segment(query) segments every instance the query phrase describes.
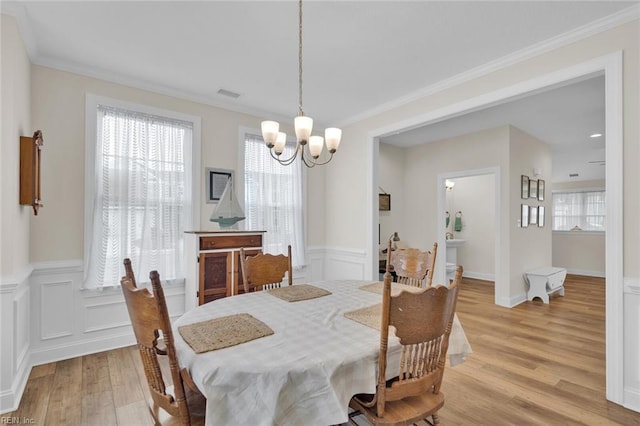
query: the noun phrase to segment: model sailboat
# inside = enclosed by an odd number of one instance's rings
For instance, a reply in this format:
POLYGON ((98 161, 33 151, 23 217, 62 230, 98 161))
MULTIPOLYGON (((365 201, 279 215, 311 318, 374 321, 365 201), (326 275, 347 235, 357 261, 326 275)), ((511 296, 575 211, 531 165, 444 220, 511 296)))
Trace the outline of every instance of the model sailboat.
POLYGON ((234 226, 240 221, 245 219, 245 215, 238 202, 233 190, 232 180, 229 179, 226 185, 220 200, 210 218, 210 221, 218 223, 221 228, 228 228, 234 226))

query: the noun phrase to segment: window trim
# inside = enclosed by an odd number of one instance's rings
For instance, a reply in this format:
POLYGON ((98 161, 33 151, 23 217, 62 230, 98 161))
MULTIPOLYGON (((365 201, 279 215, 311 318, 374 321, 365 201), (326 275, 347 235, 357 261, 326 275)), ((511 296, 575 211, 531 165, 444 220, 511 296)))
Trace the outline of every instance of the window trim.
POLYGON ((102 96, 90 93, 85 95, 85 136, 84 183, 85 187, 84 196, 83 279, 81 289, 91 291, 101 291, 107 288, 89 289, 83 287, 88 274, 89 251, 91 247, 91 243, 93 224, 93 205, 95 201, 95 158, 97 142, 97 108, 99 104, 111 106, 191 122, 193 126, 191 152, 192 150, 191 197, 192 203, 191 216, 184 226, 188 229, 196 230, 200 227, 201 177, 201 117, 173 111, 102 96))

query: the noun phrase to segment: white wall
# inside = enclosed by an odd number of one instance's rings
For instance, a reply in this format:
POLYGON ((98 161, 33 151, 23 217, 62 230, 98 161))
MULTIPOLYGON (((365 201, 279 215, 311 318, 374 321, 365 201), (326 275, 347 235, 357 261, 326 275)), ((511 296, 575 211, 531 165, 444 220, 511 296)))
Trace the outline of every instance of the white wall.
MULTIPOLYGON (((551 151, 549 145, 514 127, 510 127, 510 166, 510 180, 512 184, 510 190, 511 200, 510 205, 511 213, 510 222, 519 222, 521 215, 521 205, 525 204, 529 206, 545 206, 547 218, 551 209, 551 198, 547 188, 544 201, 540 201, 534 198, 521 199, 521 176, 525 175, 532 179, 541 179, 549 182, 552 175, 551 171, 552 163, 551 151), (541 176, 537 177, 533 175, 534 169, 540 169, 541 176)), ((552 242, 551 228, 547 222, 544 227, 533 226, 523 227, 512 226, 510 234, 511 265, 511 294, 517 294, 526 289, 523 278, 523 272, 542 267, 552 266, 552 258, 551 254, 552 242)))
POLYGON ((569 273, 588 276, 599 277, 605 277, 605 232, 565 231, 555 231, 553 234, 553 266, 566 268, 569 273))
MULTIPOLYGON (((16 409, 31 366, 130 344, 134 341, 120 289, 95 292, 80 290, 83 273, 84 209, 85 102, 87 93, 202 117, 202 153, 199 167, 202 192, 204 190, 204 167, 236 169, 239 128, 260 128, 260 118, 40 66, 31 65, 15 18, 2 14, 2 181, 0 278, 1 330, 0 413, 16 409), (37 217, 31 219, 31 207, 18 207, 18 144, 20 135, 31 135, 35 129, 43 129, 45 143, 42 164, 42 194, 44 206, 37 217)), ((324 213, 326 196, 323 167, 307 172, 307 185, 312 194, 306 197, 307 249, 310 267, 297 280, 322 279, 327 269, 349 277, 362 277, 362 252, 335 251, 324 246, 324 213)), ((166 288, 170 313, 174 318, 184 311, 184 287, 166 288)), ((215 230, 218 226, 208 221, 214 206, 206 203, 202 197, 200 230, 215 230)))
MULTIPOLYGON (((489 174, 451 179, 456 185, 450 190, 446 191, 447 209, 451 215, 449 232, 453 232, 454 238, 466 240, 464 244, 457 249, 457 263, 464 266, 464 276, 473 278, 493 281, 495 277, 494 273, 495 255, 495 192, 494 175, 489 174), (457 211, 462 211, 462 228, 460 232, 454 231, 455 215, 457 211)), ((446 253, 442 247, 441 254, 446 253)))
MULTIPOLYGON (((15 405, 25 385, 28 372, 28 354, 30 339, 29 333, 30 317, 29 313, 30 289, 28 285, 28 277, 31 271, 29 263, 29 225, 33 215, 31 206, 19 206, 19 136, 31 136, 36 129, 32 127, 31 110, 30 63, 23 43, 19 36, 16 20, 1 14, 1 83, 0 94, 2 113, 1 117, 0 166, 0 237, 0 329, 1 333, 0 358, 0 412, 7 406, 15 405)), ((47 135, 45 131, 45 144, 47 135)))
MULTIPOLYGON (((554 231, 552 236, 553 246, 552 254, 554 266, 564 267, 571 273, 590 276, 605 277, 605 256, 606 252, 604 232, 560 231, 554 231)), ((605 180, 597 181, 584 181, 553 183, 553 190, 605 190, 605 180)))
MULTIPOLYGON (((616 343, 608 353, 608 384, 607 397, 640 411, 640 376, 636 365, 640 355, 638 347, 637 322, 639 309, 637 294, 640 290, 640 223, 637 219, 640 208, 640 170, 637 166, 640 156, 639 113, 639 80, 638 54, 640 50, 640 23, 636 14, 633 19, 618 26, 592 32, 584 32, 581 39, 575 38, 563 43, 556 39, 550 46, 539 46, 517 57, 471 71, 467 75, 455 76, 439 85, 423 91, 424 95, 401 104, 387 105, 383 112, 343 126, 344 148, 327 176, 327 191, 335 196, 332 203, 326 206, 326 220, 333 225, 327 227, 326 242, 328 246, 360 249, 370 252, 373 245, 372 228, 376 225, 361 219, 371 217, 374 202, 370 182, 377 186, 377 159, 362 154, 372 151, 369 146, 374 138, 397 130, 440 118, 459 111, 461 107, 471 108, 485 96, 493 98, 513 87, 521 88, 531 83, 546 80, 551 76, 570 74, 567 70, 583 69, 585 64, 597 62, 621 52, 623 57, 621 68, 623 98, 619 109, 615 102, 608 104, 608 112, 615 122, 621 114, 623 149, 622 167, 612 166, 623 175, 623 204, 620 212, 624 236, 621 253, 610 264, 622 265, 622 272, 613 272, 617 282, 608 284, 608 299, 615 300, 615 312, 607 311, 607 315, 618 318, 623 327, 608 327, 608 341, 616 343), (621 273, 627 284, 623 287, 621 273), (342 182, 350 182, 346 188, 342 182), (350 212, 345 219, 344 211, 350 212)), ((514 252, 523 247, 510 247, 509 232, 515 228, 519 205, 515 203, 506 210, 499 232, 501 249, 514 252)), ((431 241, 436 234, 433 228, 421 223, 414 234, 431 241)), ((607 65, 611 83, 617 80, 616 66, 607 65)), ((512 292, 519 286, 524 287, 523 278, 514 275, 512 292)), ((375 264, 374 253, 369 253, 371 275, 375 264)), ((499 194, 507 194, 511 189, 502 183, 499 194)), ((496 270, 497 279, 508 271, 496 270)), ((607 131, 617 136, 617 128, 611 128, 607 131)), ((513 192, 519 191, 519 185, 514 185, 513 192)))
MULTIPOLYGON (((551 159, 549 147, 542 142, 511 126, 504 126, 404 149, 404 158, 402 162, 396 149, 380 144, 380 181, 391 182, 387 168, 390 163, 396 168, 404 169, 404 189, 399 191, 404 194, 404 204, 395 206, 400 208, 400 216, 394 215, 392 225, 401 232, 402 241, 413 248, 429 249, 435 241, 442 241, 438 251, 444 256, 447 247, 442 244, 444 236, 438 235, 438 220, 444 220, 444 213, 434 201, 444 189, 438 186, 437 177, 442 174, 473 175, 475 170, 494 168, 501 171, 498 177, 488 174, 479 179, 484 179, 484 190, 474 191, 461 185, 450 192, 449 197, 453 194, 467 192, 468 196, 456 198, 455 202, 463 202, 451 212, 452 223, 456 210, 463 210, 463 224, 472 225, 471 231, 468 227, 461 233, 455 232, 457 238, 471 237, 468 243, 459 248, 458 263, 463 264, 466 276, 496 280, 496 302, 504 306, 513 306, 526 300, 526 288, 522 274, 527 270, 551 264, 551 235, 549 226, 539 229, 519 227, 520 209, 520 174, 530 174, 534 167, 540 167, 548 173, 550 169, 551 159), (496 212, 495 178, 499 180, 502 196, 498 198, 499 208, 496 212), (500 259, 499 270, 495 270, 495 256, 500 259), (479 225, 490 221, 491 227, 479 225), (498 216, 498 233, 494 226, 498 216), (496 252, 496 238, 500 238, 496 252), (521 250, 510 250, 514 245, 521 250), (488 245, 490 250, 482 248, 488 245)), ((440 255, 435 272, 445 267, 440 255)), ((535 200, 535 205, 547 203, 535 200)))
MULTIPOLYGON (((202 192, 205 188, 204 175, 205 166, 236 170, 237 163, 239 127, 259 129, 261 118, 209 106, 57 70, 36 65, 32 69, 32 90, 38 94, 38 101, 32 104, 34 124, 45 131, 47 154, 43 161, 42 180, 42 190, 45 207, 38 219, 32 224, 31 261, 36 262, 78 260, 83 258, 83 231, 82 227, 84 211, 84 189, 85 97, 87 93, 202 117, 202 157, 199 166, 202 192)), ((314 195, 307 197, 307 222, 311 224, 322 224, 324 190, 322 185, 324 170, 314 170, 308 172, 309 186, 314 189, 314 195)), ((203 201, 200 206, 201 214, 200 230, 217 230, 217 225, 208 221, 215 204, 207 204, 203 201)), ((323 236, 316 231, 316 227, 310 227, 309 245, 323 245, 323 236)))
POLYGON ((32 126, 30 106, 31 100, 31 89, 30 84, 31 68, 22 40, 16 37, 18 33, 17 25, 13 18, 2 15, 2 113, 2 142, 1 182, 0 189, 3 202, 0 207, 3 220, 0 229, 2 233, 0 268, 3 277, 20 274, 29 261, 29 225, 32 213, 32 207, 19 205, 19 164, 20 160, 19 149, 20 136, 32 136, 35 130, 32 126))

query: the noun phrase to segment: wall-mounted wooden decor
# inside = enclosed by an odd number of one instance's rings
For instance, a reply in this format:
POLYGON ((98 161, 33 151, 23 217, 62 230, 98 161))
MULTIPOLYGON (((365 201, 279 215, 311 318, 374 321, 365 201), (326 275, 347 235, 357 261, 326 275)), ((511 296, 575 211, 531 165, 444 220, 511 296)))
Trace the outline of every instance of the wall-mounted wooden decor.
POLYGON ((32 137, 20 136, 20 189, 19 200, 21 205, 31 205, 36 216, 39 208, 43 206, 41 202, 40 174, 41 151, 43 143, 43 138, 41 130, 37 130, 32 137))
POLYGON ((379 210, 382 211, 390 211, 390 194, 379 194, 379 210))

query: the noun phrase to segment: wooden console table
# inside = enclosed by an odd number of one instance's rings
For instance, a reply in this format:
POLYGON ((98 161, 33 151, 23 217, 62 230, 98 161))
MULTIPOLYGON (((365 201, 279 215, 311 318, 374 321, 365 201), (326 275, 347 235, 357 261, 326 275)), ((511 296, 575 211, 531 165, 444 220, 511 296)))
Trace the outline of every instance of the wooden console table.
POLYGON ((564 296, 564 289, 563 284, 565 280, 567 272, 565 268, 551 267, 545 267, 525 272, 524 276, 525 280, 529 285, 529 289, 527 293, 528 299, 531 302, 535 297, 539 297, 545 304, 549 304, 549 295, 555 292, 559 292, 560 296, 564 296))

